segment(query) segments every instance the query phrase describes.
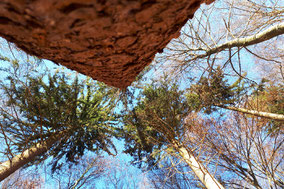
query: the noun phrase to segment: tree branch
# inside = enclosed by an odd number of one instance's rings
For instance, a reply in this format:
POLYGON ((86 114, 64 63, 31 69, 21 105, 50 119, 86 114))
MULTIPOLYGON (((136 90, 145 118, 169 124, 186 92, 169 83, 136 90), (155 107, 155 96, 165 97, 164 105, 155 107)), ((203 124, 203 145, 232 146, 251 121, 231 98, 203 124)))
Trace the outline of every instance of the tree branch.
POLYGON ((235 39, 222 44, 215 47, 207 50, 204 54, 197 55, 189 60, 190 61, 202 58, 204 58, 211 55, 222 51, 226 49, 229 49, 235 47, 245 47, 263 42, 278 36, 284 34, 284 23, 280 23, 280 24, 275 25, 257 34, 242 38, 237 38, 235 39))
POLYGON ((215 106, 226 109, 235 111, 243 113, 252 115, 256 116, 261 117, 272 119, 283 121, 284 121, 284 115, 280 114, 265 112, 258 111, 254 110, 247 110, 249 109, 235 107, 222 105, 215 105, 215 106))

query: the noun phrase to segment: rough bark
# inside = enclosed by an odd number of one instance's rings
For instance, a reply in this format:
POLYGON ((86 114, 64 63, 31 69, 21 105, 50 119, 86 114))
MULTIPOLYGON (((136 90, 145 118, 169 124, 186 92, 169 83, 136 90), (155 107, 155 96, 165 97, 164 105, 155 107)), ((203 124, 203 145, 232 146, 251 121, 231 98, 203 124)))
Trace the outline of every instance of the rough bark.
POLYGON ((180 147, 176 146, 176 150, 178 151, 182 158, 192 170, 194 173, 204 185, 207 189, 224 189, 224 188, 208 171, 195 157, 190 151, 183 147, 180 147))
POLYGON ((38 143, 34 146, 17 155, 10 160, 7 161, 0 164, 0 182, 25 165, 35 159, 35 157, 41 155, 46 152, 49 148, 59 140, 62 136, 61 134, 57 134, 57 135, 52 136, 48 139, 45 141, 38 143))
POLYGON ((258 111, 254 110, 247 110, 249 109, 235 107, 222 105, 215 105, 218 107, 226 109, 235 111, 243 113, 265 118, 278 120, 280 121, 284 121, 284 115, 280 114, 265 112, 258 111))
POLYGON ((157 52, 162 52, 163 49, 171 39, 179 36, 179 31, 189 18, 192 18, 195 12, 202 2, 210 3, 214 0, 180 0, 176 1, 168 0, 68 0, 61 1, 55 0, 20 1, 18 0, 2 0, 0 3, 0 36, 15 44, 29 54, 58 63, 110 85, 121 88, 128 87, 142 69, 152 61, 157 52))

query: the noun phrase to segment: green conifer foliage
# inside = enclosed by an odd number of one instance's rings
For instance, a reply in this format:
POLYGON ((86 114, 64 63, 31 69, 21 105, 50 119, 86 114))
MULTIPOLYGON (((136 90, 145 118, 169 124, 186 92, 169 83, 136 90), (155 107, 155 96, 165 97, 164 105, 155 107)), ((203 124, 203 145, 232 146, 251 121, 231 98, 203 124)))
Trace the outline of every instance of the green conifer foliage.
POLYGON ((173 142, 177 140, 181 140, 183 135, 183 127, 182 125, 184 117, 188 114, 189 108, 183 95, 182 96, 183 91, 179 90, 177 85, 167 81, 160 83, 154 83, 145 86, 141 93, 137 97, 137 103, 133 108, 123 116, 124 134, 123 139, 124 137, 126 143, 125 152, 129 154, 134 158, 134 162, 139 166, 143 166, 145 161, 148 168, 153 168, 163 155, 163 149, 169 149, 173 142))
POLYGON ((60 166, 60 161, 64 156, 67 161, 74 162, 87 150, 97 152, 103 151, 112 154, 116 152, 113 144, 111 138, 116 132, 114 116, 112 112, 114 107, 113 89, 101 83, 89 79, 80 79, 78 76, 74 77, 68 76, 62 72, 58 71, 54 73, 43 74, 37 71, 38 67, 34 65, 36 69, 30 69, 24 74, 21 66, 18 61, 12 61, 6 60, 12 64, 9 68, 2 69, 2 73, 6 74, 6 79, 0 82, 0 86, 2 93, 3 105, 0 110, 1 116, 1 126, 6 135, 13 138, 13 153, 21 153, 22 151, 31 147, 38 142, 47 140, 52 135, 60 133, 62 136, 46 153, 36 159, 34 163, 38 163, 47 158, 53 155, 53 171, 60 166))

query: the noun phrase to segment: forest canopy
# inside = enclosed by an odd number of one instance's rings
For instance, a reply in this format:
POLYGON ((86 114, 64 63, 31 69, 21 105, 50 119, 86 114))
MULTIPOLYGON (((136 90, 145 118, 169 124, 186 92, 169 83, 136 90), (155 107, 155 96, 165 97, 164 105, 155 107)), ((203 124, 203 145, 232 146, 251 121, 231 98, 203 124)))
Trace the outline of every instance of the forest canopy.
POLYGON ((284 5, 278 0, 249 0, 226 0, 216 2, 197 11, 194 18, 186 23, 179 38, 172 40, 162 53, 156 55, 155 61, 142 72, 131 86, 124 90, 113 88, 92 79, 46 61, 27 55, 11 44, 2 40, 0 62, 0 92, 1 96, 0 109, 0 140, 2 145, 0 149, 0 177, 3 188, 28 187, 42 188, 49 183, 41 178, 47 174, 54 187, 61 188, 156 188, 284 188, 283 162, 284 86, 283 62, 284 58, 283 40, 284 28, 284 5), (128 167, 133 172, 127 172, 128 167))

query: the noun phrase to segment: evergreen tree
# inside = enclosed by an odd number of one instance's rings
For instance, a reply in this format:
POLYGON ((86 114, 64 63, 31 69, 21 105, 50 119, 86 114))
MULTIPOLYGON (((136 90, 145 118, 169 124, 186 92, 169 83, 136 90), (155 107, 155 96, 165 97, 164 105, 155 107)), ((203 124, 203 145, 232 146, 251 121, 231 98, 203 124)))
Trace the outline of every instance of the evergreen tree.
MULTIPOLYGON (((6 61, 11 62, 11 67, 2 69, 2 73, 6 76, 6 80, 1 81, 0 85, 2 93, 2 105, 0 109, 2 135, 5 135, 7 140, 12 138, 11 145, 8 145, 6 150, 10 156, 8 161, 1 164, 4 165, 14 166, 13 158, 19 161, 25 161, 26 166, 41 162, 49 157, 53 156, 52 165, 52 170, 58 169, 65 160, 76 163, 80 156, 82 156, 86 150, 95 152, 104 151, 110 154, 115 153, 115 148, 110 138, 115 135, 116 131, 113 113, 114 104, 113 89, 101 83, 93 81, 88 78, 84 80, 77 76, 72 78, 62 72, 58 71, 54 73, 43 74, 33 69, 35 65, 30 65, 29 69, 25 71, 19 61, 6 59, 6 61), (30 156, 29 162, 24 155, 30 156), (19 154, 17 157, 13 154, 19 154), (39 153, 31 153, 35 151, 39 153)), ((3 169, 1 167, 1 180, 8 176, 3 169)))
POLYGON ((255 90, 254 88, 255 84, 249 86, 243 82, 241 77, 235 82, 231 86, 225 78, 222 70, 218 67, 215 72, 211 72, 208 77, 202 77, 197 83, 193 85, 188 89, 187 98, 189 104, 194 107, 196 111, 202 110, 206 113, 209 114, 217 110, 216 108, 221 108, 236 111, 247 114, 265 118, 272 119, 280 121, 284 121, 284 116, 282 112, 283 106, 283 92, 281 84, 274 86, 267 86, 264 78, 257 86, 255 90), (246 107, 248 103, 253 101, 253 99, 257 99, 264 98, 270 99, 267 104, 265 109, 261 109, 257 106, 251 107, 246 107), (270 90, 278 91, 278 93, 274 93, 274 95, 270 96, 269 93, 270 90), (240 105, 245 107, 237 107, 240 105))
POLYGON ((187 140, 188 127, 185 123, 185 118, 192 109, 188 104, 182 90, 179 90, 178 85, 173 81, 164 81, 160 83, 154 82, 144 88, 135 100, 137 103, 133 108, 124 114, 123 121, 123 125, 124 135, 121 137, 124 138, 126 143, 124 152, 130 154, 134 159, 133 163, 141 167, 145 166, 149 169, 154 169, 158 167, 159 161, 169 154, 180 157, 192 169, 194 173, 207 188, 224 188, 208 171, 199 161, 195 156, 194 152, 192 151, 190 141, 187 140))

